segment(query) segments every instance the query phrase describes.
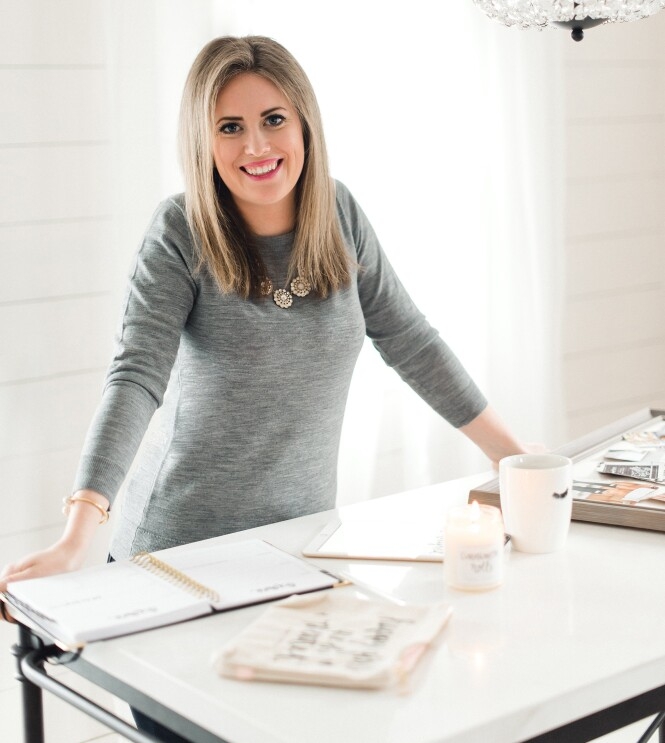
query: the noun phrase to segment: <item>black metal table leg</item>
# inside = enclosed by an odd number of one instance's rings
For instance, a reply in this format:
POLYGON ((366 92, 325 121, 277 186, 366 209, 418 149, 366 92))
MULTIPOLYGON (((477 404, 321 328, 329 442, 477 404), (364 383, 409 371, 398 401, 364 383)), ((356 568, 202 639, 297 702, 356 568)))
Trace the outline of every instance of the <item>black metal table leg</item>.
POLYGON ((30 653, 43 647, 43 643, 25 627, 19 624, 18 629, 19 638, 17 643, 12 646, 12 653, 15 657, 17 666, 16 679, 21 682, 22 711, 23 717, 24 743, 44 743, 44 723, 42 690, 25 677, 21 665, 22 659, 30 653))
POLYGON ((665 739, 665 712, 661 712, 653 719, 644 734, 642 735, 637 743, 649 743, 656 732, 659 731, 659 743, 663 743, 665 739))
POLYGON ((160 739, 148 733, 138 730, 123 720, 47 674, 43 668, 42 651, 32 650, 22 659, 21 666, 24 676, 31 681, 41 689, 48 691, 77 709, 118 733, 128 740, 137 743, 160 743, 160 739))

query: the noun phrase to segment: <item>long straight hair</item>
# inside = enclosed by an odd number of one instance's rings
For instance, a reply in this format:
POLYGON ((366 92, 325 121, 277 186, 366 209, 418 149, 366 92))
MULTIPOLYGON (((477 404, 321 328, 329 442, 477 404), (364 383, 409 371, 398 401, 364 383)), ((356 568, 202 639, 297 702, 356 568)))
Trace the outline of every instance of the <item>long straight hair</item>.
POLYGON ((234 37, 226 36, 211 41, 200 51, 188 75, 181 102, 179 132, 180 157, 185 181, 187 218, 198 243, 199 268, 206 266, 222 292, 235 292, 245 298, 260 295, 260 283, 266 276, 262 258, 251 234, 234 203, 231 193, 216 171, 213 158, 214 112, 219 93, 237 74, 248 73, 260 75, 275 85, 293 105, 300 119, 304 142, 304 166, 296 188, 296 219, 294 245, 289 266, 289 278, 299 275, 309 281, 315 293, 322 297, 350 283, 351 259, 340 232, 335 205, 335 188, 329 169, 320 111, 310 82, 300 65, 285 48, 270 38, 259 36, 234 37))

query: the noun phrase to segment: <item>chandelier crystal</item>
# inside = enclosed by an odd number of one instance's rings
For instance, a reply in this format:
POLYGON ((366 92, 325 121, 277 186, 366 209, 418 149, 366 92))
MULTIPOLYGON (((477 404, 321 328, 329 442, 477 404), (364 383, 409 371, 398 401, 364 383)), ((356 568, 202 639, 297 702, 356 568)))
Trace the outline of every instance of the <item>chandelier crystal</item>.
POLYGON ((509 26, 524 29, 542 29, 552 25, 570 29, 572 38, 578 41, 582 39, 584 30, 608 22, 626 22, 641 19, 652 15, 665 7, 665 0, 473 0, 489 17, 509 26))

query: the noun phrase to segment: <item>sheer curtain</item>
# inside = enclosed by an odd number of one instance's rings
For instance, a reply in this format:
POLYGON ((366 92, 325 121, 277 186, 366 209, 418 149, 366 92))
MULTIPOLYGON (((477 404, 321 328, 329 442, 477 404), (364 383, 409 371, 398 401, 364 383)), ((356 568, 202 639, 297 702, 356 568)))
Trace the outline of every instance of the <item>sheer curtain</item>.
MULTIPOLYGON (((215 0, 134 2, 114 0, 108 3, 110 67, 116 71, 117 165, 119 231, 124 246, 133 249, 157 200, 182 187, 175 154, 175 129, 180 92, 189 65, 201 45, 215 35, 256 33, 275 37, 295 54, 312 80, 323 114, 333 175, 350 188, 370 218, 393 265, 420 308, 462 360, 505 420, 523 439, 558 443, 558 295, 562 277, 558 195, 560 151, 557 122, 560 117, 557 42, 552 33, 516 33, 488 20, 467 0, 364 3, 351 0, 312 4, 310 0, 215 0), (119 186, 131 181, 129 193, 119 186)), ((476 449, 428 408, 380 359, 369 343, 361 355, 350 395, 340 450, 339 501, 345 503, 430 483, 486 468, 489 464, 476 449)))

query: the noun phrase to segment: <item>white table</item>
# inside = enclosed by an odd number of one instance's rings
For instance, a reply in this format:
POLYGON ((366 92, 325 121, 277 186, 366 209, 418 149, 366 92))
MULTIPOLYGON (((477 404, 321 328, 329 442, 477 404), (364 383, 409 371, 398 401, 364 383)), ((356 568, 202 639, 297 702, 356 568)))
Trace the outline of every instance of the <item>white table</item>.
MULTIPOLYGON (((552 734, 542 740, 584 741, 665 707, 665 534, 574 522, 564 552, 546 555, 509 554, 504 585, 490 592, 468 593, 445 588, 440 563, 314 560, 323 567, 348 574, 379 592, 409 602, 450 601, 455 613, 437 645, 428 653, 414 675, 409 692, 350 690, 297 685, 243 682, 217 677, 210 664, 211 654, 264 610, 257 606, 88 646, 73 668, 138 707, 155 712, 195 740, 237 743, 516 743, 560 728, 576 719, 602 712, 585 727, 552 734), (608 708, 635 697, 632 703, 608 712, 608 708)), ((470 487, 490 478, 486 474, 345 507, 345 513, 369 520, 416 513, 442 522, 447 506, 466 501, 470 487)), ((336 514, 330 511, 221 538, 228 542, 257 535, 295 554, 336 514)))

